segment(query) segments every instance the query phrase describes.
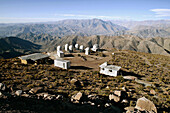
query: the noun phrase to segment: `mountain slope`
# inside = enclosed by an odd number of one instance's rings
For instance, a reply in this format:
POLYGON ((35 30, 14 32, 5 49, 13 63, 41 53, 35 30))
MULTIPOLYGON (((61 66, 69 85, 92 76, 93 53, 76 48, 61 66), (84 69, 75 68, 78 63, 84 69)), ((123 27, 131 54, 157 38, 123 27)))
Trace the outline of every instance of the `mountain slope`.
POLYGON ((3 58, 11 58, 16 57, 23 54, 26 54, 34 52, 38 52, 38 51, 40 48, 40 46, 32 43, 28 41, 20 39, 21 38, 11 37, 8 37, 0 39, 0 57, 3 58))
POLYGON ((129 34, 143 38, 150 38, 157 37, 170 38, 170 21, 168 20, 154 20, 138 21, 116 21, 112 20, 111 22, 115 24, 117 24, 128 28, 130 30, 127 30, 125 34, 129 34))
POLYGON ((86 47, 92 47, 94 43, 95 44, 98 44, 100 48, 115 48, 123 50, 130 50, 142 52, 159 54, 168 55, 169 55, 170 47, 170 39, 168 38, 158 38, 160 37, 154 38, 149 38, 145 39, 134 36, 127 35, 117 36, 99 36, 96 35, 88 37, 76 36, 68 36, 60 38, 55 39, 49 43, 43 46, 42 49, 45 51, 55 51, 57 46, 59 45, 63 47, 64 49, 64 45, 67 44, 71 44, 73 45, 77 43, 85 46, 86 47))
POLYGON ((17 37, 25 40, 31 41, 31 42, 36 44, 43 45, 48 43, 54 39, 59 37, 52 36, 48 34, 41 34, 43 33, 39 34, 35 34, 31 32, 27 32, 29 33, 21 33, 17 35, 17 37))
POLYGON ((134 27, 134 28, 127 31, 127 34, 129 34, 143 38, 159 37, 163 37, 170 38, 170 32, 165 28, 158 28, 160 27, 156 28, 158 27, 148 26, 138 26, 134 27))

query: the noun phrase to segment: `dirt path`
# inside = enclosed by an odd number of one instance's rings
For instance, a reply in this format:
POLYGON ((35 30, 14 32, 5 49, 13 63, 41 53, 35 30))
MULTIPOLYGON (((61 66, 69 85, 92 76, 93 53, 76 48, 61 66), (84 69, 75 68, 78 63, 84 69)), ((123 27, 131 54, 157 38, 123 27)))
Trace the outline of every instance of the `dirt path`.
MULTIPOLYGON (((99 71, 99 65, 101 65, 103 63, 112 59, 111 53, 109 52, 108 52, 103 53, 107 56, 105 57, 101 57, 93 55, 86 55, 83 53, 72 53, 72 55, 70 55, 71 57, 67 57, 63 58, 66 60, 70 60, 71 62, 71 67, 72 65, 71 69, 79 71, 90 70, 95 71, 99 71)), ((66 57, 67 55, 69 56, 67 53, 66 57)))

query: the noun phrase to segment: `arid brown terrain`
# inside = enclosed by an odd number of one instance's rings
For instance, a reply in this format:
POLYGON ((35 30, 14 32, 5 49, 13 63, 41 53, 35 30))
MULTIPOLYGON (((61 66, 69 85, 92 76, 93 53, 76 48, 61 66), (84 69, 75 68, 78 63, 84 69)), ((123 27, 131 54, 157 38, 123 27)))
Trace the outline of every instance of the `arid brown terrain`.
MULTIPOLYGON (((170 60, 169 56, 165 56, 161 55, 144 53, 137 52, 124 50, 109 49, 101 52, 94 53, 88 56, 84 55, 84 53, 74 53, 66 54, 65 59, 71 60, 71 69, 67 70, 61 69, 56 67, 52 64, 41 64, 37 65, 29 64, 21 64, 19 58, 5 59, 0 59, 0 77, 1 89, 0 100, 1 112, 7 111, 10 112, 54 112, 58 111, 62 113, 65 112, 89 112, 87 111, 96 112, 101 112, 105 113, 112 112, 116 112, 141 111, 139 102, 141 97, 144 97, 150 100, 154 105, 151 103, 147 106, 151 106, 155 112, 154 104, 155 105, 158 112, 170 112, 169 109, 170 104, 169 103, 169 91, 170 87, 169 83, 170 67, 170 60), (121 66, 121 75, 114 77, 103 75, 99 73, 99 65, 107 60, 109 64, 121 66), (112 55, 113 51, 116 54, 112 55)), ((150 109, 144 108, 145 113, 151 110, 150 109)), ((142 98, 143 100, 147 100, 142 98)))

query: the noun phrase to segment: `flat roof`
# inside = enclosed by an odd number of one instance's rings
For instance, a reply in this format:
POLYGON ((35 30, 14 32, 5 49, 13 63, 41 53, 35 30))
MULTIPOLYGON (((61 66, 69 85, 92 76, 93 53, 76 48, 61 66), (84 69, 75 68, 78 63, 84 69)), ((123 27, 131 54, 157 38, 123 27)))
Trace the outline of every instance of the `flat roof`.
POLYGON ((116 71, 120 70, 121 67, 113 65, 108 65, 105 67, 104 68, 111 70, 116 70, 116 71))
POLYGON ((112 65, 108 65, 107 62, 105 62, 98 67, 102 68, 105 68, 110 70, 114 70, 118 71, 121 67, 120 66, 112 65))
POLYGON ((58 59, 54 59, 57 61, 66 62, 71 62, 68 60, 58 59))
POLYGON ((30 59, 34 61, 36 61, 36 60, 45 58, 50 57, 48 55, 40 53, 33 53, 35 54, 24 55, 26 56, 17 57, 23 60, 27 60, 30 59))

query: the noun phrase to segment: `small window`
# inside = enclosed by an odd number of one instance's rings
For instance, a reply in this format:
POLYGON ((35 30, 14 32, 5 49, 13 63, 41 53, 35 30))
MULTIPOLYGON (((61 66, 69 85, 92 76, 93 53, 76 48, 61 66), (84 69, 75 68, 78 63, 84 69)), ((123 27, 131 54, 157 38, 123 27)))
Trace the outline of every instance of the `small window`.
POLYGON ((65 68, 65 63, 63 63, 63 67, 65 68))
POLYGON ((109 72, 112 72, 112 70, 109 70, 109 72))

